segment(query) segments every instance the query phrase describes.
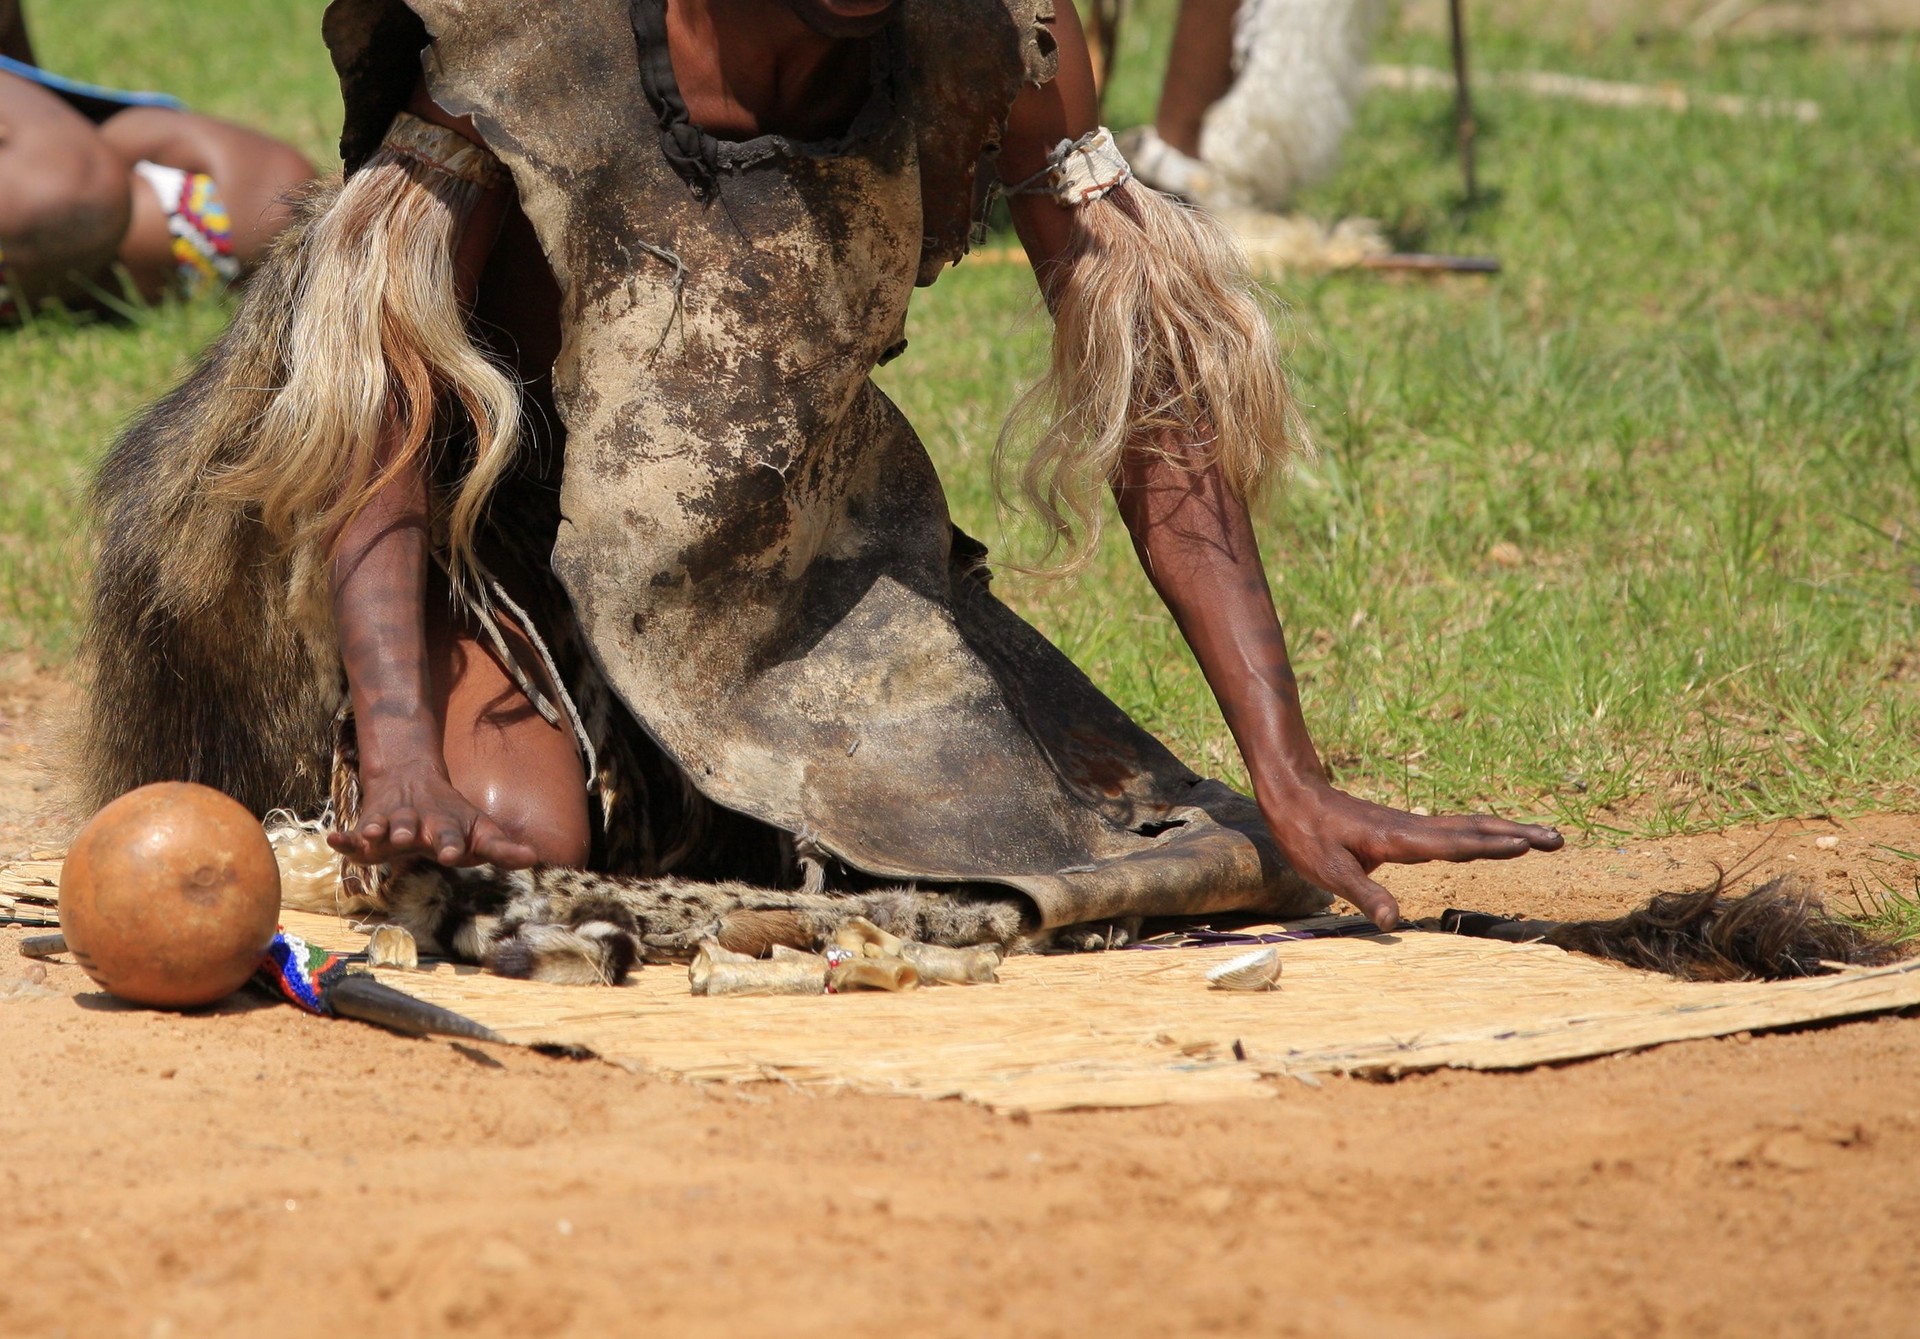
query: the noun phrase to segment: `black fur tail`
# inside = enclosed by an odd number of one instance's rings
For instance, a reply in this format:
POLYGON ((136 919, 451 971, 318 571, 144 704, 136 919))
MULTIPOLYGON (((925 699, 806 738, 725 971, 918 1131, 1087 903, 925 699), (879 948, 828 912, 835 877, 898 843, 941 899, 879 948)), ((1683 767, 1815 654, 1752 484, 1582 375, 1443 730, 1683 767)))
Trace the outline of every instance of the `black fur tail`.
POLYGON ((1521 921, 1450 910, 1442 918, 1440 928, 1482 937, 1539 940, 1564 949, 1694 981, 1776 980, 1826 974, 1833 964, 1870 966, 1886 964, 1902 955, 1897 945, 1861 927, 1829 916, 1819 898, 1803 882, 1783 875, 1739 897, 1725 896, 1723 880, 1696 891, 1659 894, 1643 907, 1616 919, 1573 922, 1521 921))

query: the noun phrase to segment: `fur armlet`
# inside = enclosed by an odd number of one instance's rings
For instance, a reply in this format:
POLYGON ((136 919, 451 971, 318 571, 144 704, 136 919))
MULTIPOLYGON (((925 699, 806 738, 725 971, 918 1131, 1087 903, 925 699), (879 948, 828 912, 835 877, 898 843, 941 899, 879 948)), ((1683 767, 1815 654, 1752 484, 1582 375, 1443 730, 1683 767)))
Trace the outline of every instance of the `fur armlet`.
POLYGON ((1003 188, 1008 196, 1046 194, 1062 207, 1075 207, 1099 201, 1134 177, 1132 170, 1109 128, 1101 126, 1075 140, 1063 140, 1049 153, 1045 167, 1020 182, 1003 188))
POLYGON ((1253 279, 1238 241, 1210 215, 1143 186, 1115 184, 1090 204, 1072 210, 1073 233, 1050 285, 1055 327, 1049 371, 1017 404, 1001 437, 996 462, 1003 465, 1014 442, 1033 443, 1020 475, 1021 492, 1057 546, 1064 545, 1066 571, 1083 564, 1104 526, 1102 495, 1117 477, 1126 450, 1156 451, 1192 471, 1218 469, 1234 495, 1247 499, 1307 440, 1288 387, 1270 317, 1275 301, 1253 279))
POLYGON ((428 169, 487 190, 505 189, 511 182, 503 166, 491 152, 451 129, 425 120, 406 112, 396 114, 380 148, 395 157, 406 159, 428 169))

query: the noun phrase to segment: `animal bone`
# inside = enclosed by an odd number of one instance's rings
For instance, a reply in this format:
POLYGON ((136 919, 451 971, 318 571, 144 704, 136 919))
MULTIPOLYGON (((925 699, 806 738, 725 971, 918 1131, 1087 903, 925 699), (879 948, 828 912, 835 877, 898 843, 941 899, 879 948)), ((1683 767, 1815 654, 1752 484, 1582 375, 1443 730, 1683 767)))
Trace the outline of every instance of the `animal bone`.
POLYGON ((369 965, 373 967, 388 967, 409 970, 417 969, 419 965, 418 947, 412 933, 404 927, 391 924, 381 924, 372 929, 366 949, 369 965))
POLYGON ((923 984, 955 984, 998 983, 997 970, 1003 957, 997 947, 952 948, 902 940, 898 956, 916 969, 923 984))
POLYGON ((834 932, 834 942, 836 946, 856 955, 873 958, 900 957, 907 941, 880 928, 864 917, 855 916, 844 923, 834 932))
POLYGON ((827 990, 829 971, 826 959, 815 955, 794 954, 769 961, 755 960, 708 943, 701 946, 689 967, 689 979, 693 995, 705 996, 744 995, 798 995, 821 994, 827 990))
POLYGON ((852 958, 832 966, 829 975, 830 988, 837 993, 852 990, 880 990, 892 992, 916 989, 920 983, 920 974, 911 963, 899 958, 852 958))

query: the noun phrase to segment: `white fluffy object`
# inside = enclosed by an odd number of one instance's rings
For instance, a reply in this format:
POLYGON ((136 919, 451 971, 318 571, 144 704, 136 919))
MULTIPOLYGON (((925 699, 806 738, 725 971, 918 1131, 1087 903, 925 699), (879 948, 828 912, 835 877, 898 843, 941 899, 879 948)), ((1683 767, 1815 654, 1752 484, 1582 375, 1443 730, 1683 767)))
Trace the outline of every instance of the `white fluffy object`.
POLYGON ((1202 132, 1201 157, 1214 176, 1206 204, 1284 212, 1296 192, 1325 176, 1334 166, 1365 86, 1368 47, 1384 10, 1383 0, 1243 0, 1236 20, 1234 85, 1207 115, 1202 132))
POLYGON ((373 906, 367 898, 350 893, 341 879, 341 859, 325 840, 329 824, 325 819, 301 820, 289 810, 281 809, 267 814, 264 825, 275 854, 281 877, 281 906, 286 909, 328 915, 350 915, 373 906))

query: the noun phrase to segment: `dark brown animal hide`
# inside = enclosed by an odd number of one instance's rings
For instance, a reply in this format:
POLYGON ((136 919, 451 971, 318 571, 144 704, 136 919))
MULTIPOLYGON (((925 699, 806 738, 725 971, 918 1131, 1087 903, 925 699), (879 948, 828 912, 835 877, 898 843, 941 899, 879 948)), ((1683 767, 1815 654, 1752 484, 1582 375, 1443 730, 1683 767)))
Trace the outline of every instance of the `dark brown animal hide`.
POLYGON ((1817 895, 1802 881, 1783 875, 1737 897, 1727 895, 1721 878, 1699 890, 1659 894, 1639 909, 1615 919, 1567 922, 1515 919, 1449 909, 1435 927, 1445 931, 1517 942, 1542 941, 1567 950, 1693 981, 1777 980, 1825 974, 1835 965, 1882 966, 1902 956, 1899 946, 1863 927, 1831 916, 1817 895))

